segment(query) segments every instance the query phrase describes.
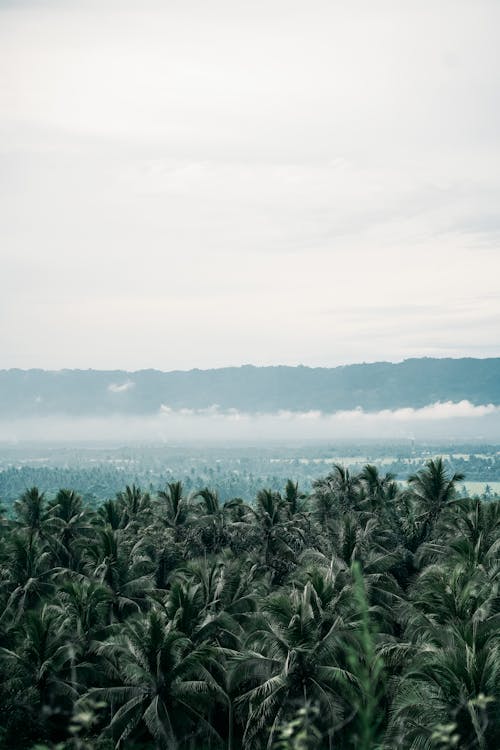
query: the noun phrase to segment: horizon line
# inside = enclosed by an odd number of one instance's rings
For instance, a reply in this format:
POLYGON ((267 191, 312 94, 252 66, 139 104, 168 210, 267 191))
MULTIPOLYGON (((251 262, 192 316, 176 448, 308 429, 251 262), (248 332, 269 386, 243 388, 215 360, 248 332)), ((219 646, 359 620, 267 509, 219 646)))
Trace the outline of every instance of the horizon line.
POLYGON ((209 372, 236 369, 278 369, 334 370, 349 367, 377 365, 399 365, 420 360, 431 361, 489 361, 500 360, 500 357, 487 356, 483 357, 473 356, 461 356, 457 357, 445 356, 432 356, 425 355, 394 360, 378 360, 349 362, 336 365, 305 365, 301 363, 295 365, 285 364, 272 364, 258 365, 251 363, 246 363, 213 367, 174 368, 169 370, 152 367, 145 367, 131 370, 121 367, 117 367, 112 369, 92 367, 85 368, 77 367, 46 368, 42 367, 6 367, 0 368, 0 373, 21 372, 42 372, 49 373, 82 372, 110 373, 121 372, 129 374, 135 374, 145 372, 152 372, 164 374, 178 373, 209 372))

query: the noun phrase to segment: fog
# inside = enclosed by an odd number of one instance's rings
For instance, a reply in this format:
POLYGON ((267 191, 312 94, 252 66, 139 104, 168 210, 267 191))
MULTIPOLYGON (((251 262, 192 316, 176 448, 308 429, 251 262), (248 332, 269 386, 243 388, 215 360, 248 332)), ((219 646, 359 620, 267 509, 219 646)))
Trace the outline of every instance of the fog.
POLYGON ((273 413, 251 414, 235 410, 220 411, 217 406, 201 410, 184 409, 174 410, 164 404, 156 415, 134 417, 119 415, 112 417, 74 418, 56 415, 42 418, 4 420, 0 421, 0 441, 7 442, 29 441, 69 441, 80 440, 124 442, 147 441, 212 441, 223 440, 246 441, 287 440, 372 439, 403 438, 457 440, 500 440, 500 407, 492 404, 474 405, 468 401, 450 402, 434 403, 419 409, 407 408, 369 412, 359 409, 328 414, 317 411, 300 412, 284 411, 273 413))

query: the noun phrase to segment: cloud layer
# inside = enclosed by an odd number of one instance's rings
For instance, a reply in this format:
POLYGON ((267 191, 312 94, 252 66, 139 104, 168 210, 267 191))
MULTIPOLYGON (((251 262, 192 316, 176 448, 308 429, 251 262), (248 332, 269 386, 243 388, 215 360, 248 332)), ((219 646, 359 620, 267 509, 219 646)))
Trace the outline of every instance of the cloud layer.
POLYGON ((494 0, 397 1, 339 3, 295 0, 145 2, 29 0, 0 3, 0 178, 2 278, 0 347, 2 367, 184 369, 246 363, 327 365, 425 355, 498 356, 500 312, 499 279, 500 127, 498 44, 500 4, 494 0))
POLYGON ((326 414, 319 411, 263 413, 254 415, 236 410, 220 411, 217 406, 200 410, 187 409, 173 410, 164 404, 156 417, 68 418, 49 417, 25 420, 5 420, 0 423, 0 441, 48 441, 89 440, 95 442, 110 440, 115 442, 160 441, 263 440, 338 440, 356 438, 385 439, 389 438, 450 439, 460 440, 475 439, 500 440, 500 407, 492 404, 474 405, 467 401, 432 404, 419 409, 408 408, 367 413, 361 409, 326 414))

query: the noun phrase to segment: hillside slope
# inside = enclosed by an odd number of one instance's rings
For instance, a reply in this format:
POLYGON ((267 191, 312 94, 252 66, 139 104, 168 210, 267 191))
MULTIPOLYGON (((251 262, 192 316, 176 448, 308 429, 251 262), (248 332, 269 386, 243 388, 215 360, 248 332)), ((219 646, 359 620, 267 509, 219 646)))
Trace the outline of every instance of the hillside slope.
POLYGON ((137 372, 84 370, 69 370, 55 371, 13 369, 0 371, 0 418, 57 414, 84 415, 133 414, 154 414, 164 405, 177 409, 205 409, 217 405, 221 410, 234 409, 249 412, 301 411, 316 410, 330 412, 360 408, 370 411, 408 407, 418 408, 434 402, 469 400, 472 404, 500 403, 500 359, 441 359, 421 358, 395 364, 386 362, 350 365, 333 368, 318 368, 277 366, 269 367, 242 366, 209 370, 173 371, 142 370, 137 372))

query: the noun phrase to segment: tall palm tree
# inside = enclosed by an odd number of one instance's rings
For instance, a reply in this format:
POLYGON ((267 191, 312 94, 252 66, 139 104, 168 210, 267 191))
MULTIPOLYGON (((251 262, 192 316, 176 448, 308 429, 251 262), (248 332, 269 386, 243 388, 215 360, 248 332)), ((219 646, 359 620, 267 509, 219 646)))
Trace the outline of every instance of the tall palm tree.
POLYGON ((73 490, 67 489, 60 489, 53 501, 49 502, 47 516, 50 520, 51 529, 50 542, 54 550, 55 559, 59 565, 72 569, 78 569, 80 553, 84 543, 93 533, 88 511, 84 508, 81 496, 73 490))
POLYGON ((76 687, 72 682, 70 665, 72 653, 71 644, 67 639, 63 626, 49 606, 45 604, 40 611, 32 611, 25 614, 21 627, 19 646, 15 650, 0 648, 1 661, 5 667, 4 676, 16 697, 16 701, 38 724, 38 731, 58 723, 63 713, 68 718, 71 713, 73 703, 78 697, 76 687))
POLYGON ((159 492, 158 495, 162 502, 160 511, 163 521, 168 528, 172 529, 174 536, 174 541, 179 543, 182 539, 191 513, 191 499, 184 495, 182 482, 178 481, 176 482, 168 483, 166 489, 159 492))
POLYGON ((413 657, 397 683, 392 709, 392 715, 387 734, 387 748, 398 746, 414 750, 434 747, 433 734, 439 726, 451 726, 456 738, 454 746, 484 750, 500 746, 500 722, 495 706, 500 697, 500 651, 497 634, 483 639, 474 639, 471 647, 454 628, 429 628, 427 636, 413 646, 413 657), (490 703, 480 700, 486 698, 490 703))
POLYGON ((387 473, 382 477, 377 467, 367 463, 359 475, 359 479, 365 491, 369 509, 373 512, 379 513, 390 510, 390 506, 395 500, 398 494, 398 486, 395 477, 392 473, 387 473))
POLYGON ((27 609, 33 608, 50 595, 55 586, 54 577, 57 572, 51 561, 51 555, 45 543, 37 536, 33 537, 31 529, 16 530, 7 540, 5 547, 6 557, 0 569, 0 590, 5 598, 4 608, 0 615, 0 621, 17 621, 23 617, 27 609))
POLYGON ((101 531, 96 541, 87 547, 88 559, 85 567, 87 574, 107 588, 111 597, 110 614, 111 620, 122 619, 129 613, 148 607, 149 600, 148 595, 152 594, 154 565, 147 555, 143 554, 140 540, 134 545, 127 544, 119 532, 108 527, 101 531))
POLYGON ((321 623, 315 615, 315 593, 310 582, 301 591, 294 589, 288 594, 273 595, 264 604, 262 615, 257 617, 255 628, 248 636, 243 653, 234 657, 236 678, 246 687, 237 702, 245 717, 243 743, 244 748, 262 747, 267 742, 269 747, 281 722, 291 717, 291 712, 312 702, 319 706, 323 729, 332 737, 336 727, 341 726, 346 707, 341 694, 352 677, 341 655, 340 632, 333 626, 322 632, 321 623))
POLYGON ((480 567, 495 579, 500 571, 500 503, 484 501, 476 498, 457 501, 449 509, 442 519, 440 540, 433 545, 432 552, 437 553, 438 559, 451 561, 465 565, 474 571, 480 567))
POLYGON ((288 479, 285 486, 284 501, 289 517, 292 518, 297 515, 305 512, 305 502, 307 499, 307 495, 299 490, 298 482, 294 482, 290 479, 288 479))
POLYGON ((352 475, 348 469, 340 464, 335 463, 331 472, 324 478, 316 480, 313 485, 312 505, 314 509, 316 520, 322 525, 326 525, 329 521, 345 511, 358 509, 360 505, 360 479, 356 475, 352 475))
POLYGON ((253 521, 262 550, 261 555, 265 568, 270 571, 274 581, 278 583, 294 568, 296 561, 302 550, 304 541, 304 530, 298 517, 288 519, 286 503, 279 493, 264 488, 257 495, 255 507, 251 509, 253 521))
POLYGON ((150 737, 158 750, 176 750, 184 746, 186 738, 204 737, 204 747, 220 747, 220 739, 205 718, 210 701, 225 701, 225 697, 212 673, 217 667, 212 650, 206 647, 194 648, 188 637, 176 630, 160 611, 153 609, 149 613, 128 620, 118 633, 97 646, 97 653, 104 657, 104 664, 113 683, 111 687, 91 689, 90 695, 108 701, 112 710, 109 728, 118 749, 134 731, 137 736, 150 737))
POLYGON ((217 492, 206 487, 195 494, 194 499, 199 499, 199 503, 193 505, 193 509, 196 514, 196 534, 199 539, 204 550, 208 552, 220 552, 227 544, 229 539, 226 520, 227 510, 224 505, 221 505, 217 492))
POLYGON ((106 626, 111 595, 109 589, 105 586, 83 577, 72 579, 62 584, 57 593, 55 601, 50 610, 56 614, 75 645, 83 654, 88 655, 91 643, 106 626))
POLYGON ((388 744, 396 743, 409 748, 432 747, 432 733, 438 725, 454 726, 461 747, 485 749, 497 746, 500 740, 500 721, 492 703, 481 708, 481 696, 497 701, 500 697, 500 615, 498 605, 498 581, 494 582, 485 577, 481 568, 473 570, 468 566, 447 561, 442 565, 430 565, 422 571, 411 588, 409 601, 400 608, 401 618, 405 626, 403 637, 399 642, 383 646, 382 651, 390 661, 397 663, 399 675, 388 733, 388 744))
POLYGON ((126 527, 129 524, 137 521, 139 515, 149 510, 151 503, 151 499, 148 493, 143 493, 139 486, 134 485, 127 485, 124 491, 117 494, 117 500, 122 510, 122 517, 121 524, 126 527))
POLYGON ((444 508, 457 497, 456 484, 464 479, 464 474, 456 473, 450 476, 445 467, 442 458, 437 459, 431 459, 426 462, 425 467, 416 473, 411 475, 408 479, 413 500, 416 502, 419 514, 417 518, 419 524, 418 533, 418 542, 421 543, 429 540, 433 532, 435 524, 444 508))
POLYGON ((256 609, 257 596, 262 587, 257 577, 257 565, 229 557, 216 559, 194 560, 178 570, 172 579, 166 599, 166 610, 170 621, 174 624, 176 629, 186 634, 196 644, 206 643, 233 648, 240 646, 240 639, 244 634, 244 626, 256 609))
POLYGON ((44 536, 49 518, 46 502, 45 494, 41 492, 35 486, 26 490, 14 504, 14 512, 18 526, 26 530, 29 536, 30 544, 35 536, 44 536))
POLYGON ((109 526, 112 530, 117 530, 122 526, 123 510, 120 502, 116 499, 107 499, 99 507, 97 513, 97 523, 105 526, 109 526))

